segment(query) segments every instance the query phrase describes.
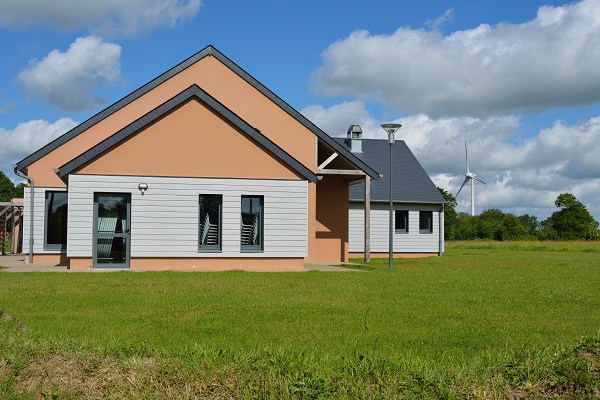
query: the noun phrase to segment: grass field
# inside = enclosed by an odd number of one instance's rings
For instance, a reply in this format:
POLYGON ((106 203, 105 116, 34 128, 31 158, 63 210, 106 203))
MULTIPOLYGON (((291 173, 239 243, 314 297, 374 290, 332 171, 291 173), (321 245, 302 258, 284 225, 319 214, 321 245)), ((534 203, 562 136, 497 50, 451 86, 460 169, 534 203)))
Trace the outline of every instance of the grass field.
POLYGON ((600 243, 480 242, 449 242, 444 258, 396 260, 394 271, 387 271, 387 259, 352 267, 363 272, 250 273, 235 271, 221 273, 129 272, 101 273, 0 273, 0 308, 6 317, 0 319, 0 397, 118 397, 349 398, 467 398, 498 398, 527 396, 596 398, 600 397, 598 355, 600 344, 600 243), (17 328, 18 319, 28 331, 17 328))

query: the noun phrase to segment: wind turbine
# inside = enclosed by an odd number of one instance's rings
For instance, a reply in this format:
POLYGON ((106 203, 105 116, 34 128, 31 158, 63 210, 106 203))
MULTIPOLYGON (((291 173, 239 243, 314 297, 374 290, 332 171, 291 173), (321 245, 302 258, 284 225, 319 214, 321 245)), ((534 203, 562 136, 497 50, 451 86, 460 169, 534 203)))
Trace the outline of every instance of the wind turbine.
POLYGON ((467 173, 466 171, 465 179, 455 197, 458 197, 458 195, 462 189, 469 180, 471 181, 471 215, 474 216, 475 214, 474 191, 474 181, 476 180, 484 184, 487 184, 482 180, 474 173, 470 172, 468 160, 467 144, 465 140, 465 147, 466 161, 467 173))

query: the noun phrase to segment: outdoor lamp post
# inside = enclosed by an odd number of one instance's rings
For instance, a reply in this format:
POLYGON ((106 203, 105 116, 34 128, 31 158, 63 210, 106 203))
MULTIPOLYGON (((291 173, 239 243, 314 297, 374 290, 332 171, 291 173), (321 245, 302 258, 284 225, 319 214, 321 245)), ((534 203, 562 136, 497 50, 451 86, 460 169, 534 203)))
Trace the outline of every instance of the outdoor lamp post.
POLYGON ((392 148, 395 142, 394 133, 403 125, 399 124, 390 123, 392 124, 382 124, 381 126, 388 134, 388 141, 390 150, 389 155, 389 163, 390 167, 389 176, 389 269, 393 271, 393 201, 393 155, 392 148))

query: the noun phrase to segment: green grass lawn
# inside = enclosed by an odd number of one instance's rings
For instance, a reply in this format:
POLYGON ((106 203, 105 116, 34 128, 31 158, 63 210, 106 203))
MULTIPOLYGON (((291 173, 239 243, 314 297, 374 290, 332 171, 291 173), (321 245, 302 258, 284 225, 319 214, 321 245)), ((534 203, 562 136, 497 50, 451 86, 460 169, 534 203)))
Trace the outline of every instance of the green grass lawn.
MULTIPOLYGON (((161 354, 168 358, 184 354, 186 358, 209 354, 214 371, 223 363, 231 368, 268 355, 298 360, 305 367, 287 366, 297 374, 309 367, 328 372, 323 376, 299 376, 303 381, 333 385, 315 393, 319 395, 336 393, 336 397, 353 397, 346 391, 334 390, 336 385, 329 368, 340 368, 340 360, 349 359, 354 368, 365 360, 422 371, 437 377, 440 388, 450 378, 455 386, 457 377, 479 373, 518 355, 540 352, 549 357, 564 348, 571 348, 586 338, 597 338, 600 327, 600 243, 528 243, 457 242, 447 244, 445 256, 440 258, 396 260, 394 271, 387 271, 387 259, 355 266, 365 272, 250 273, 237 271, 214 273, 147 272, 83 273, 0 273, 0 310, 24 323, 30 332, 28 337, 40 346, 57 346, 66 349, 84 348, 92 354, 105 351, 127 358, 161 354), (223 352, 231 355, 228 361, 218 361, 223 352)), ((312 396, 307 392, 287 384, 285 393, 292 397, 312 396)), ((183 371, 194 367, 184 363, 183 371)), ((0 381, 4 369, 0 361, 0 381)), ((335 372, 343 377, 347 370, 335 372)))

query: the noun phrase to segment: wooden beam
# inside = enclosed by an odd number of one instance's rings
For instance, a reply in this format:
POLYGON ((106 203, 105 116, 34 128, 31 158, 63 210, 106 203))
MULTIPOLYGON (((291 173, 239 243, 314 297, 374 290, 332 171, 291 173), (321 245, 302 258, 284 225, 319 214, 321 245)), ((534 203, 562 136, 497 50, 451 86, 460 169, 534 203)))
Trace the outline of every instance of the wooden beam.
POLYGON ((333 153, 332 155, 325 160, 322 164, 317 167, 317 170, 319 170, 323 169, 332 161, 338 156, 338 153, 333 153))
POLYGON ((365 175, 367 174, 363 171, 359 170, 353 170, 331 169, 317 169, 316 174, 319 175, 365 175))

